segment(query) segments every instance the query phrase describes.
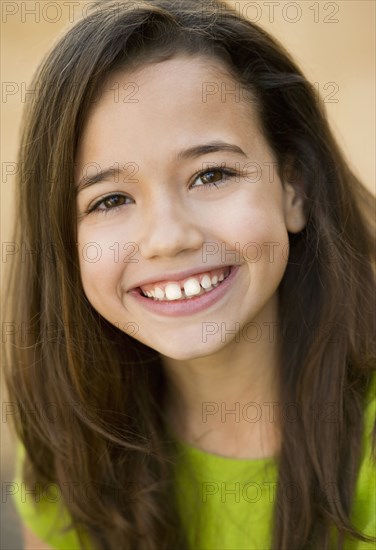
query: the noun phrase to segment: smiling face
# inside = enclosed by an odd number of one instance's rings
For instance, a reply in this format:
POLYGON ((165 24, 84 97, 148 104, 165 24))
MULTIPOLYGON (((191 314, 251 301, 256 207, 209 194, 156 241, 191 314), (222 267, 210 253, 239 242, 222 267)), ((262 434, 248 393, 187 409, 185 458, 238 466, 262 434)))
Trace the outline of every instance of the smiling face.
POLYGON ((85 293, 93 307, 110 322, 148 346, 171 358, 182 359, 207 356, 235 343, 235 328, 241 330, 250 322, 273 322, 277 315, 277 290, 286 268, 288 251, 288 231, 299 232, 305 225, 301 202, 290 185, 283 186, 277 174, 275 159, 261 132, 255 108, 229 91, 237 85, 225 73, 219 62, 201 57, 180 56, 154 65, 150 65, 131 73, 119 72, 111 75, 98 101, 93 104, 78 150, 76 179, 81 188, 77 196, 78 219, 77 224, 81 277, 85 293), (152 299, 141 298, 130 290, 147 280, 162 281, 165 274, 204 273, 217 266, 238 265, 224 292, 217 286, 217 298, 198 311, 171 316, 162 311, 148 308, 152 299), (83 185, 91 177, 109 168, 113 169, 95 183, 83 185), (203 90, 209 90, 212 95, 203 96, 203 90), (211 149, 199 148, 215 143, 211 149), (220 173, 221 168, 235 174, 220 173))

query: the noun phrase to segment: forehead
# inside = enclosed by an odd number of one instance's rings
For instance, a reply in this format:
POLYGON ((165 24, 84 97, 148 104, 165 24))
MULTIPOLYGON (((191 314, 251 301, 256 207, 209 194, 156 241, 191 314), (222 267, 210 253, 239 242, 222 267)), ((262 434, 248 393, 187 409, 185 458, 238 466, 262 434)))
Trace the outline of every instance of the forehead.
POLYGON ((100 158, 104 162, 113 162, 126 157, 126 161, 143 162, 145 154, 157 153, 164 156, 197 142, 217 138, 226 139, 237 135, 241 138, 250 139, 258 132, 258 122, 255 107, 252 103, 249 92, 240 86, 227 72, 225 67, 214 58, 178 56, 167 61, 149 64, 135 71, 118 71, 110 75, 104 84, 97 100, 91 108, 80 142, 78 152, 78 163, 90 162, 100 158))

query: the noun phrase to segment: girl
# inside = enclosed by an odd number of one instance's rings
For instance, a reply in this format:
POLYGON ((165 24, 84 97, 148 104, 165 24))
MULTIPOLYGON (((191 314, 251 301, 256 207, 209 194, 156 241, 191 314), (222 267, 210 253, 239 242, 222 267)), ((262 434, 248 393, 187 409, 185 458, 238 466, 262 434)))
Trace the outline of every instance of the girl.
POLYGON ((32 253, 20 255, 12 270, 10 318, 21 328, 8 349, 7 382, 12 401, 17 406, 18 468, 12 491, 21 516, 31 532, 51 548, 78 548, 159 550, 211 548, 232 549, 346 549, 375 548, 374 442, 375 408, 375 266, 373 198, 351 172, 333 138, 314 89, 281 46, 266 33, 221 2, 152 0, 145 2, 108 2, 69 31, 51 52, 34 78, 39 91, 27 113, 20 151, 17 242, 32 253))

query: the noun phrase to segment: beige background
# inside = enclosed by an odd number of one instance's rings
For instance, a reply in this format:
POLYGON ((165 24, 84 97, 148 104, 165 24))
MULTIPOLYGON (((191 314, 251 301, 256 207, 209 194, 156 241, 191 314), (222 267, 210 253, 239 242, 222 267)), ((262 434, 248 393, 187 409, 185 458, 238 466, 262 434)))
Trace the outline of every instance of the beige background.
MULTIPOLYGON (((342 0, 334 2, 304 0, 299 2, 276 1, 273 14, 271 3, 266 1, 252 2, 245 0, 238 1, 232 0, 237 10, 262 26, 280 40, 292 54, 323 97, 330 121, 336 135, 354 170, 370 190, 376 195, 374 153, 375 147, 375 2, 371 0, 342 0)), ((25 99, 25 92, 36 67, 58 36, 84 15, 92 2, 62 0, 53 2, 48 0, 36 1, 2 1, 0 3, 2 14, 1 20, 2 28, 1 70, 2 90, 1 115, 2 124, 1 135, 2 173, 1 185, 2 243, 10 240, 10 230, 12 218, 12 195, 14 187, 14 179, 6 176, 7 163, 16 162, 20 123, 25 99)), ((5 506, 0 547, 5 549, 21 547, 17 523, 9 506, 5 506)), ((1 427, 2 481, 10 481, 12 473, 12 448, 7 422, 2 418, 1 427)), ((2 258, 2 270, 7 266, 2 258)), ((3 392, 1 402, 7 401, 3 392)))

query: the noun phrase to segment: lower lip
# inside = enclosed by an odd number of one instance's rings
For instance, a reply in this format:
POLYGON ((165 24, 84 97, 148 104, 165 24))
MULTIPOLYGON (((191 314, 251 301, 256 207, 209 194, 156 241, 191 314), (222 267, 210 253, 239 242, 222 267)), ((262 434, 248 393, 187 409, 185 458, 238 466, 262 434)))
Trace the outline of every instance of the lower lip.
POLYGON ((227 292, 231 285, 239 269, 239 266, 232 266, 231 271, 227 278, 222 281, 219 285, 210 291, 199 296, 183 300, 163 301, 164 300, 159 301, 144 297, 138 290, 129 291, 131 295, 150 311, 161 315, 174 317, 194 314, 206 309, 218 302, 227 292))

